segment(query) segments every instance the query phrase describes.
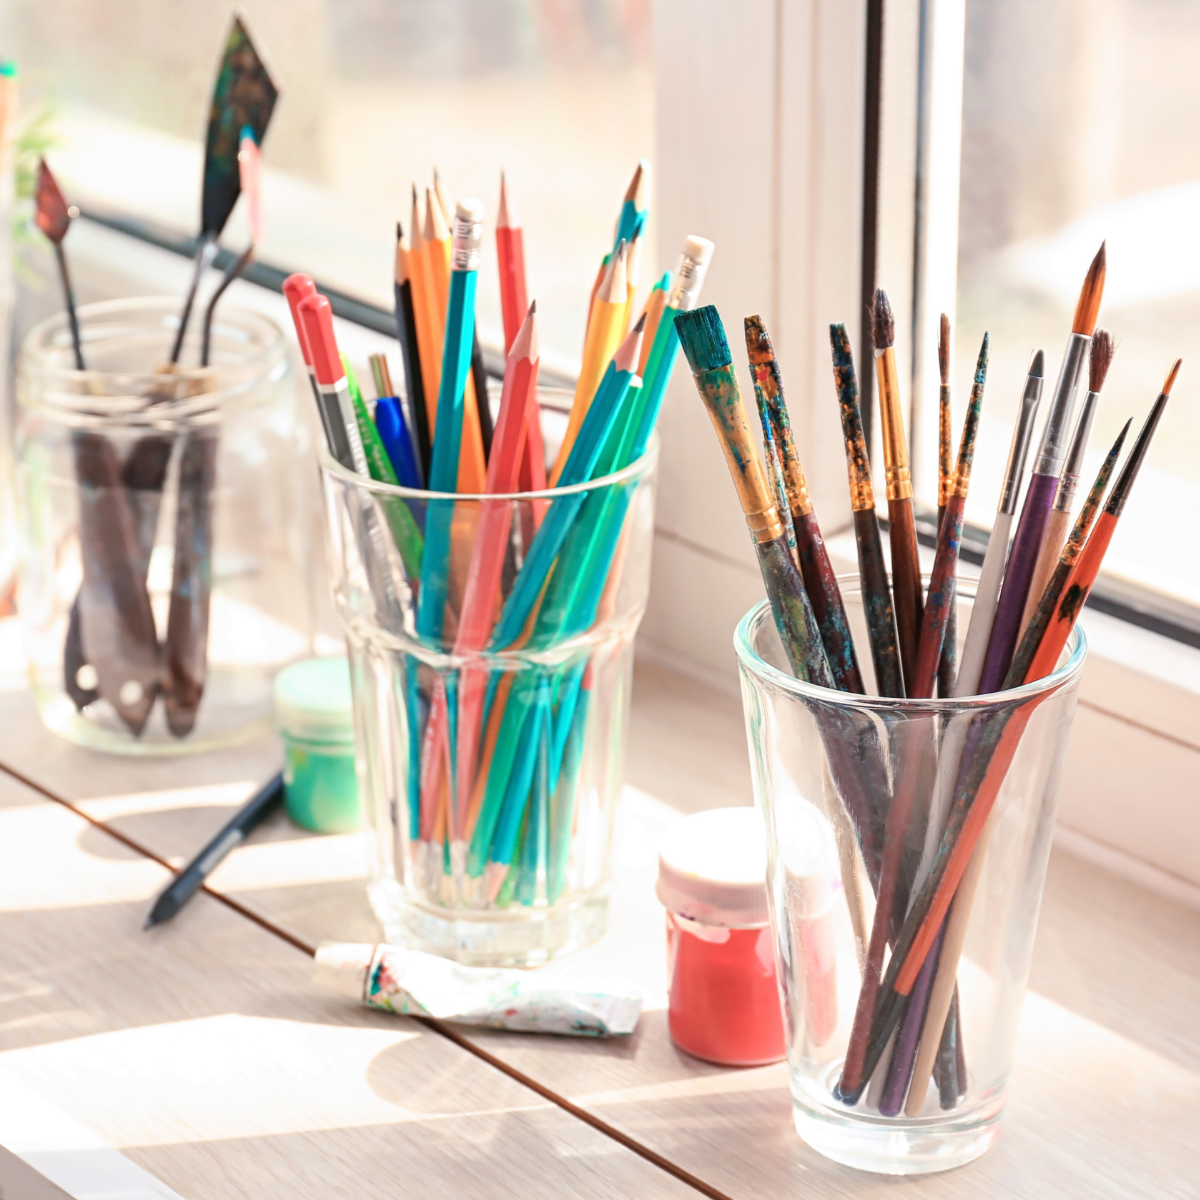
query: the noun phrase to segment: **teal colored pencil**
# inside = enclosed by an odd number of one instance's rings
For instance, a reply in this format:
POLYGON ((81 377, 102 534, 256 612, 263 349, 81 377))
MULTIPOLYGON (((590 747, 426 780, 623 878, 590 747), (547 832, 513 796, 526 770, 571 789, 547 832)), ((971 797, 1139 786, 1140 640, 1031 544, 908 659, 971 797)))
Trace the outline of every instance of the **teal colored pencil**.
POLYGON ((549 804, 551 789, 551 717, 547 700, 538 736, 532 787, 523 834, 518 867, 519 871, 515 892, 517 902, 528 907, 536 902, 539 878, 547 870, 548 848, 549 804))
POLYGON ((624 197, 617 225, 613 249, 614 254, 622 241, 630 244, 643 230, 648 213, 647 197, 649 192, 650 176, 650 165, 647 159, 640 160, 624 197))
MULTIPOLYGON (((429 491, 453 494, 456 490, 464 412, 465 387, 470 370, 475 328, 475 299, 478 268, 481 254, 483 207, 477 200, 458 201, 455 221, 449 295, 435 434, 429 477, 429 491)), ((424 639, 437 644, 442 635, 449 578, 453 501, 430 501, 427 517, 417 621, 417 633, 424 639)))
POLYGON ((554 905, 561 897, 566 885, 580 773, 585 745, 591 693, 591 689, 577 690, 578 702, 573 711, 565 744, 562 769, 558 777, 551 804, 546 890, 548 904, 554 905))

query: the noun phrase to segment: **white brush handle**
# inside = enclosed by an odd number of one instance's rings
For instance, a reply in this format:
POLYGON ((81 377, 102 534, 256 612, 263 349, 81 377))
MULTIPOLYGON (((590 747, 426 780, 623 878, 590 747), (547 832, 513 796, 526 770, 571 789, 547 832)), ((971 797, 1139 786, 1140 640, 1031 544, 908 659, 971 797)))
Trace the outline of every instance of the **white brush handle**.
POLYGON ((1058 562, 1072 523, 1071 512, 1053 509, 1050 514, 1036 564, 1022 617, 1018 646, 1025 629, 1039 605, 1046 586, 1058 562))
POLYGON ((960 697, 975 695, 979 683, 996 609, 1009 547, 1009 540, 1013 518, 1012 514, 997 513, 985 557, 977 589, 966 639, 961 657, 954 695, 960 697))

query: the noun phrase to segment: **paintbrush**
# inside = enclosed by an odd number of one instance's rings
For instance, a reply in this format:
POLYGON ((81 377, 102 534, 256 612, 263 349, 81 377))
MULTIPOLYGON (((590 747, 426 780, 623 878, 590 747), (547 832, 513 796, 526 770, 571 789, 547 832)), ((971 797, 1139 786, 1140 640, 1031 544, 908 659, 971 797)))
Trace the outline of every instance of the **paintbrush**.
POLYGON ((1103 292, 1106 266, 1106 252, 1103 243, 1090 267, 1082 287, 1066 349, 1031 476, 1001 590, 978 688, 983 695, 994 691, 1001 685, 1011 662, 1030 585, 1062 470, 1067 428, 1078 379, 1094 328, 1103 292))
POLYGON ((786 509, 790 510, 798 563, 817 621, 835 684, 840 690, 861 694, 865 691, 841 593, 821 534, 793 436, 785 400, 780 368, 768 333, 760 316, 751 316, 744 319, 746 345, 758 404, 764 419, 764 435, 772 433, 785 491, 786 509))
POLYGON ((912 487, 904 429, 897 367, 894 350, 895 323, 887 296, 883 289, 876 289, 872 314, 874 350, 878 385, 889 519, 892 579, 899 650, 906 686, 911 686, 920 632, 923 597, 912 497, 912 487))
POLYGON ((1087 539, 1124 441, 1131 426, 1132 420, 1126 422, 1104 461, 1073 527, 1054 570, 1046 583, 1032 618, 1025 629, 1005 682, 1005 688, 1018 686, 1023 683, 1043 637, 1053 618, 1067 581, 1087 539))
POLYGON ((783 646, 796 677, 821 686, 834 687, 833 678, 807 591, 789 551, 777 507, 771 497, 752 443, 734 367, 722 323, 715 307, 710 305, 676 315, 675 326, 699 393, 713 423, 746 518, 783 646))
POLYGON ((977 692, 1008 554, 1009 536, 1020 492, 1020 487, 1034 422, 1042 393, 1045 354, 1038 349, 1029 370, 1020 409, 1014 428, 1001 494, 977 588, 954 691, 956 697, 972 696, 977 692))
MULTIPOLYGON (((953 474, 952 413, 950 378, 950 323, 947 315, 942 312, 939 325, 938 356, 940 384, 939 390, 938 525, 940 530, 949 498, 953 474)), ((957 668, 957 603, 951 598, 941 656, 938 667, 938 695, 944 698, 952 697, 957 668)))
POLYGON ((914 699, 932 698, 942 653, 942 648, 954 602, 954 587, 964 515, 988 365, 989 336, 985 332, 980 350, 957 460, 944 505, 944 515, 940 523, 935 558, 923 614, 921 632, 912 683, 907 694, 914 699))
POLYGON ((1060 655, 1098 575, 1103 559, 1169 398, 1182 363, 1181 358, 1174 363, 1117 479, 1107 502, 1065 583, 1056 615, 1049 625, 1024 676, 1024 682, 1040 679, 1055 669, 1060 655))
POLYGON ((206 141, 201 210, 201 225, 194 272, 185 300, 169 362, 178 363, 200 280, 217 253, 217 240, 232 211, 241 188, 238 155, 242 132, 248 125, 257 145, 261 146, 279 91, 251 40, 240 12, 236 12, 227 39, 213 90, 206 141))
POLYGON ((1031 620, 1061 553, 1071 522, 1071 507, 1077 488, 1098 401, 1115 349, 1111 336, 1106 330, 1098 329, 1092 335, 1089 357, 1089 389, 1085 397, 1068 450, 1036 565, 1031 580, 1030 588, 1022 618, 1022 633, 1031 620))
MULTIPOLYGON (((932 698, 949 612, 953 604, 953 587, 964 513, 986 379, 989 339, 985 332, 979 355, 955 469, 947 496, 946 512, 940 526, 938 543, 923 615, 921 635, 910 696, 916 699, 932 698)), ((935 954, 929 955, 898 1030, 879 1105, 881 1114, 896 1115, 902 1106, 917 1051, 918 1041, 933 979, 935 954)), ((913 787, 917 781, 917 762, 905 763, 904 777, 897 790, 913 787)), ((894 830, 898 839, 904 835, 904 826, 894 830)), ((893 827, 889 813, 889 834, 893 827)))
POLYGON ((862 593, 877 688, 881 696, 904 697, 904 688, 896 637, 895 621, 879 529, 859 401, 859 395, 850 342, 844 324, 830 325, 833 368, 845 445, 862 593))

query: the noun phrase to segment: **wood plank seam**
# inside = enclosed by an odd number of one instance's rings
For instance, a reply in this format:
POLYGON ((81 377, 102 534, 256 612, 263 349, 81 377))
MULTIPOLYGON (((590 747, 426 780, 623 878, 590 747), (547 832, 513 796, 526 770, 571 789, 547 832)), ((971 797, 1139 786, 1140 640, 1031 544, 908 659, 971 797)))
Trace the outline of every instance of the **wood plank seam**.
POLYGON ((1195 753, 1200 753, 1200 745, 1102 706, 1081 696, 1077 702, 1081 706, 1150 735, 1165 740, 1195 753))
MULTIPOLYGON (((712 1200, 733 1200, 728 1194, 719 1190, 592 1113, 559 1094, 475 1044, 457 1030, 434 1018, 412 1016, 414 1020, 453 1043, 661 1170, 712 1200)), ((171 863, 127 835, 88 813, 7 764, 0 763, 0 770, 36 793, 65 808, 139 855, 151 860, 174 874, 179 872, 171 863)), ((234 899, 205 885, 200 889, 210 897, 311 958, 315 955, 315 948, 250 910, 234 899)))

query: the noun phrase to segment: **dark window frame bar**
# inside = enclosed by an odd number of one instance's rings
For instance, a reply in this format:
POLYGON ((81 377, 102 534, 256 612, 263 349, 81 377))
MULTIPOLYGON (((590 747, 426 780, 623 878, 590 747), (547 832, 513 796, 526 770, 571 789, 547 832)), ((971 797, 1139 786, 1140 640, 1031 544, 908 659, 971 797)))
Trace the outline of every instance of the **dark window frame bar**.
MULTIPOLYGON (((1200 610, 1124 581, 1102 577, 1088 598, 1089 607, 1177 641, 1200 648, 1200 610)), ((142 220, 88 208, 80 216, 96 224, 186 258, 194 258, 198 244, 197 237, 185 237, 142 220)), ((396 330, 393 312, 318 283, 319 290, 329 298, 334 315, 395 340, 396 330)), ((249 263, 244 279, 279 294, 290 271, 258 260, 249 263)), ((980 566, 988 544, 989 532, 981 528, 967 525, 964 530, 960 557, 969 562, 980 566)), ((936 511, 917 508, 916 521, 919 543, 930 548, 936 547, 936 511)), ((497 348, 484 346, 484 355, 489 375, 500 380, 503 374, 503 358, 497 348)), ((216 269, 226 269, 235 259, 234 253, 221 248, 215 262, 216 269)), ((574 387, 572 377, 554 375, 545 381, 553 386, 574 387)))

